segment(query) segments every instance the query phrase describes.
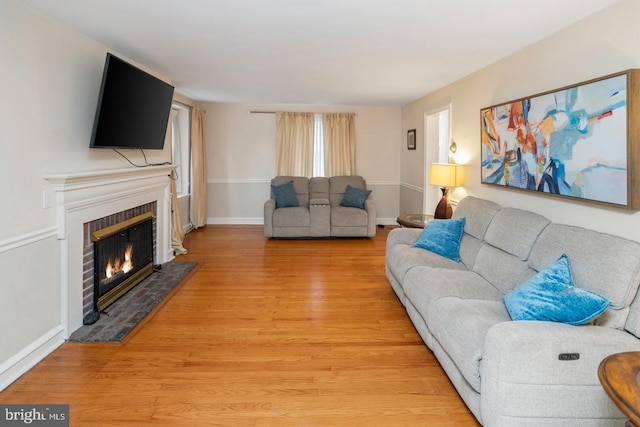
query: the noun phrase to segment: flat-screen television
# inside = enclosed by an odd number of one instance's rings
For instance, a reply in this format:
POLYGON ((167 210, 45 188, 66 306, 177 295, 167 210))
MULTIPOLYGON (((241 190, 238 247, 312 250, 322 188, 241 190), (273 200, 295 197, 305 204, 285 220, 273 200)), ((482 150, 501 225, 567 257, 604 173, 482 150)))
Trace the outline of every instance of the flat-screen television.
POLYGON ((143 149, 163 149, 165 136, 171 109, 174 87, 167 83, 108 53, 106 58, 90 144, 90 148, 143 149))

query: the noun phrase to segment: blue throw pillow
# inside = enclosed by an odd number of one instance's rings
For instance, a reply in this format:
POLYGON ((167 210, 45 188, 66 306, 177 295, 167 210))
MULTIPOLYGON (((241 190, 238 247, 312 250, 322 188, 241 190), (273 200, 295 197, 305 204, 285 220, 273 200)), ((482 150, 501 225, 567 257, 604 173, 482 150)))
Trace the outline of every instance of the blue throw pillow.
POLYGON ((293 207, 298 207, 300 206, 296 195, 293 181, 288 181, 290 182, 277 186, 272 185, 272 190, 275 200, 276 204, 276 208, 293 207))
POLYGON ((371 190, 364 190, 360 189, 347 185, 343 198, 340 204, 341 206, 350 207, 354 207, 362 209, 366 208, 365 207, 365 202, 370 194, 371 194, 371 190))
POLYGON ((540 272, 503 297, 503 301, 510 315, 513 320, 534 320, 558 322, 574 325, 578 325, 590 322, 604 312, 610 304, 608 299, 596 293, 575 286, 569 261, 567 255, 563 254, 555 263, 540 272))
POLYGON ((445 220, 436 219, 428 221, 419 239, 413 246, 431 251, 440 255, 458 262, 460 261, 459 254, 460 245, 464 230, 466 218, 460 218, 445 220))

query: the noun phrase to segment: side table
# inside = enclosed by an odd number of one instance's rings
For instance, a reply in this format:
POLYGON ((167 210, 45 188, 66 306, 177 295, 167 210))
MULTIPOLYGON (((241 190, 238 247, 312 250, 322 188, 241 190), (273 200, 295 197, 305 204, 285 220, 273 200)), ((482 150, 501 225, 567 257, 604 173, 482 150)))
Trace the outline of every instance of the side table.
POLYGON ((403 214, 397 217, 397 221, 401 226, 409 228, 424 228, 426 224, 429 220, 433 219, 433 215, 415 214, 403 214))
POLYGON ((598 370, 598 376, 603 388, 609 397, 616 405, 629 419, 626 426, 640 426, 640 387, 638 381, 638 377, 640 373, 640 352, 624 352, 610 355, 601 361, 598 370))

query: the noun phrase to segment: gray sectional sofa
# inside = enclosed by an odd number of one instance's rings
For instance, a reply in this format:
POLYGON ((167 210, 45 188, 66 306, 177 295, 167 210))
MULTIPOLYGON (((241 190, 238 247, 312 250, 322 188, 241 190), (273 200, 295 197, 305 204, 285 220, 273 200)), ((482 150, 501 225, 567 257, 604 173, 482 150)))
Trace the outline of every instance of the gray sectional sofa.
POLYGON ((376 233, 376 205, 370 198, 366 185, 366 181, 360 176, 311 177, 279 176, 271 180, 271 196, 264 204, 264 233, 266 237, 287 238, 351 237, 374 237, 376 233), (292 182, 295 195, 294 206, 278 207, 276 201, 274 190, 284 186, 292 182), (345 203, 345 194, 353 191, 360 193, 362 205, 356 208, 350 203, 345 203))
POLYGON ((640 243, 577 227, 552 223, 544 217, 528 211, 501 207, 493 202, 467 196, 459 203, 453 218, 466 218, 459 250, 460 263, 414 246, 422 233, 421 229, 395 228, 388 236, 386 250, 386 276, 424 342, 433 352, 472 413, 484 426, 624 426, 625 418, 604 392, 598 379, 598 364, 609 354, 640 349, 640 299, 637 294, 640 277, 640 243), (556 261, 564 253, 570 261, 575 287, 590 290, 609 299, 610 304, 604 313, 589 324, 578 326, 548 321, 512 320, 501 297, 556 261))

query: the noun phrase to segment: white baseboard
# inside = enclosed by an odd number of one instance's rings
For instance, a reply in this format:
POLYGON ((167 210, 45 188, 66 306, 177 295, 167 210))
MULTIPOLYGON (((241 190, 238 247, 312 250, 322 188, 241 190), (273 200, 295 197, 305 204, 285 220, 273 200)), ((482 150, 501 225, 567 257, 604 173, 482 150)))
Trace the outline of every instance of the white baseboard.
POLYGON ((216 225, 264 225, 264 220, 262 217, 258 218, 215 218, 209 217, 206 221, 207 224, 216 225))
POLYGON ((380 225, 399 225, 397 222, 397 218, 377 218, 377 224, 380 225))
POLYGON ((65 342, 64 336, 64 329, 61 325, 54 328, 48 332, 6 361, 0 365, 0 391, 2 391, 17 379, 36 365, 57 348, 65 342))
MULTIPOLYGON (((206 223, 212 225, 264 225, 264 218, 216 218, 208 217, 206 223)), ((376 224, 380 225, 398 225, 396 218, 377 218, 376 224)))

